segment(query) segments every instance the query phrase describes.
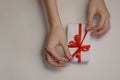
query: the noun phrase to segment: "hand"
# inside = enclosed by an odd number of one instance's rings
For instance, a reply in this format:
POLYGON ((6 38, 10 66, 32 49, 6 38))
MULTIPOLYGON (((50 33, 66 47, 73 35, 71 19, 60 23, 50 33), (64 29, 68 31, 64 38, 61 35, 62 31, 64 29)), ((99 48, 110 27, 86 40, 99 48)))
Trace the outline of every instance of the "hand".
POLYGON ((92 30, 92 35, 99 36, 100 36, 106 33, 110 28, 110 15, 105 5, 105 4, 104 0, 89 0, 88 7, 88 18, 86 30, 92 30), (98 16, 98 20, 99 18, 97 25, 93 26, 93 20, 95 16, 98 16))
POLYGON ((54 66, 61 67, 65 66, 62 62, 61 64, 61 60, 63 62, 67 62, 72 59, 72 55, 71 57, 67 44, 65 31, 64 31, 63 27, 59 26, 54 26, 56 27, 52 27, 49 34, 48 41, 46 48, 46 59, 49 63, 50 64, 54 66), (65 56, 60 56, 57 50, 56 49, 57 46, 61 46, 63 49, 65 56))

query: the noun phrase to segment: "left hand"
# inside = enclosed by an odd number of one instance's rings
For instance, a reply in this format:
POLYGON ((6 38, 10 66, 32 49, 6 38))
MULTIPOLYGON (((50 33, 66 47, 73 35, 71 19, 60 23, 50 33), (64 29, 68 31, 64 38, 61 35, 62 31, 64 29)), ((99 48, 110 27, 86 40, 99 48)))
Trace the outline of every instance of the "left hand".
POLYGON ((110 28, 110 15, 106 7, 104 0, 89 0, 88 7, 88 12, 87 25, 86 30, 92 30, 92 35, 96 36, 100 36, 106 33, 110 28), (94 26, 93 25, 93 20, 95 16, 98 16, 98 20, 99 19, 97 24, 94 26))

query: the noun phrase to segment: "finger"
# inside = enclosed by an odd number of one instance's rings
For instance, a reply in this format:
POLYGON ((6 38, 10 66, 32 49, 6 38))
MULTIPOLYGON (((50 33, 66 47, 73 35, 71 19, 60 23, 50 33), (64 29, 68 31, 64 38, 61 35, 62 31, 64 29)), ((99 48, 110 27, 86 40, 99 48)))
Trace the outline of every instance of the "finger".
POLYGON ((47 56, 47 59, 48 63, 54 66, 59 67, 63 67, 66 66, 58 61, 56 61, 49 53, 45 56, 47 56))
POLYGON ((64 53, 69 60, 70 62, 73 58, 72 55, 70 53, 68 46, 65 44, 61 44, 64 51, 64 53))
POLYGON ((55 48, 51 48, 47 51, 50 52, 53 57, 60 61, 68 62, 68 59, 59 55, 57 51, 56 52, 55 48))
POLYGON ((99 21, 97 25, 93 27, 91 27, 91 30, 100 30, 103 26, 105 22, 105 17, 106 16, 103 15, 99 16, 99 21))
POLYGON ((87 23, 86 30, 92 29, 91 28, 93 23, 94 13, 89 12, 88 15, 87 19, 87 23))
POLYGON ((100 31, 94 32, 93 31, 92 35, 101 36, 105 34, 110 28, 110 20, 108 19, 106 19, 105 23, 102 28, 103 29, 98 30, 100 31))

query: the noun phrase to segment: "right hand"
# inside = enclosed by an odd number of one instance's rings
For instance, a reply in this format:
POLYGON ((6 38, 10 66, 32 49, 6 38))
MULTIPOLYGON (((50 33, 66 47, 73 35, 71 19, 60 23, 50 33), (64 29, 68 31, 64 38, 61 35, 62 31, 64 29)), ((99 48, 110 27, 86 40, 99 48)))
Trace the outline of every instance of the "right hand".
POLYGON ((91 30, 92 31, 92 35, 100 37, 101 36, 103 36, 107 31, 108 33, 108 29, 109 31, 111 26, 110 23, 110 14, 105 4, 104 0, 89 0, 88 7, 88 18, 86 30, 91 30), (93 20, 96 15, 98 18, 98 22, 94 27, 93 24, 93 20))
POLYGON ((48 38, 48 42, 46 48, 46 56, 45 54, 46 59, 48 62, 50 64, 57 67, 64 67, 65 66, 62 62, 61 64, 61 60, 63 62, 69 62, 69 59, 71 61, 72 60, 72 56, 70 54, 67 44, 66 35, 64 30, 62 26, 54 26, 56 27, 52 27, 50 30, 50 32, 48 38), (57 50, 56 49, 57 46, 61 46, 64 52, 64 55, 66 56, 60 56, 57 50))

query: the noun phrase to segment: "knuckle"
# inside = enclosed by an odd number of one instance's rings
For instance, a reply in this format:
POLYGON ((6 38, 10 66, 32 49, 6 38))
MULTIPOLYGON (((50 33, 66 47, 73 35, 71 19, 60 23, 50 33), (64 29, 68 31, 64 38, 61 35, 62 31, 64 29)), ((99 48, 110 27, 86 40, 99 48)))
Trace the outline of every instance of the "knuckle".
POLYGON ((105 12, 101 14, 102 18, 110 18, 110 16, 111 16, 109 12, 105 12))
POLYGON ((56 58, 60 61, 66 61, 63 57, 59 56, 56 58))
POLYGON ((108 31, 104 29, 99 32, 98 31, 98 35, 101 35, 107 32, 108 31))
POLYGON ((65 40, 63 41, 61 41, 62 46, 63 45, 66 45, 67 43, 67 41, 65 40))
POLYGON ((55 57, 59 60, 61 60, 63 59, 59 56, 57 56, 55 57))
POLYGON ((101 14, 102 19, 105 19, 107 15, 108 14, 105 13, 101 14))
POLYGON ((95 28, 98 30, 102 29, 101 28, 101 25, 99 25, 95 28))
POLYGON ((102 35, 104 33, 102 32, 98 32, 97 35, 102 35))
POLYGON ((50 46, 47 46, 45 49, 46 51, 51 52, 52 49, 54 49, 50 46))
POLYGON ((103 18, 107 17, 108 13, 105 11, 101 13, 101 15, 103 18))
POLYGON ((64 54, 68 57, 70 54, 68 50, 66 50, 64 54))
POLYGON ((52 65, 52 61, 48 59, 48 61, 47 59, 48 63, 52 65))
POLYGON ((69 53, 67 53, 66 56, 69 57, 72 55, 69 53))
POLYGON ((65 50, 67 47, 67 42, 65 42, 61 43, 61 44, 65 50))
POLYGON ((98 30, 102 29, 101 28, 101 26, 98 26, 98 30))

